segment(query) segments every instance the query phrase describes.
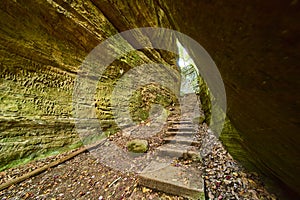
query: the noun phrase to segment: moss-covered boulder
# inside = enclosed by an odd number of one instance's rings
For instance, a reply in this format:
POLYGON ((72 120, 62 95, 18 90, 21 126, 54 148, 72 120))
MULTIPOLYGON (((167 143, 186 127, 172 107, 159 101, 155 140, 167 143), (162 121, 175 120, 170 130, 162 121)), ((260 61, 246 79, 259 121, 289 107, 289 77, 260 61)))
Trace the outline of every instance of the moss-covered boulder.
POLYGON ((145 140, 135 139, 131 141, 130 141, 126 144, 128 151, 136 153, 143 153, 147 152, 148 148, 148 142, 145 140))

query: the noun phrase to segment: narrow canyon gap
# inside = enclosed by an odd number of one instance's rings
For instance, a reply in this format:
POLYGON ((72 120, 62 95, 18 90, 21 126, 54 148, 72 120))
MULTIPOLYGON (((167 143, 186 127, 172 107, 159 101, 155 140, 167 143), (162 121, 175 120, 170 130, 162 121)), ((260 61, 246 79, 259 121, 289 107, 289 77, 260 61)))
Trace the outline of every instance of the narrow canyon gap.
MULTIPOLYGON (((179 1, 163 0, 145 1, 79 0, 73 1, 53 0, 37 0, 17 1, 3 0, 0 5, 0 86, 1 90, 0 101, 0 169, 5 168, 63 148, 73 148, 80 143, 74 128, 74 121, 72 117, 72 93, 77 70, 87 54, 102 41, 119 32, 140 27, 162 27, 177 30, 193 38, 206 49, 216 63, 224 81, 228 103, 227 122, 221 136, 222 141, 232 155, 251 171, 256 171, 263 175, 268 185, 275 191, 286 198, 294 199, 300 195, 300 149, 299 110, 300 28, 300 4, 297 0, 291 1, 278 0, 270 1, 213 1, 179 1)), ((105 109, 109 93, 115 80, 137 63, 153 61, 175 65, 176 59, 174 55, 157 50, 142 50, 118 60, 107 72, 115 76, 113 80, 103 80, 106 90, 99 94, 99 109, 104 117, 101 126, 108 131, 114 130, 110 111, 105 109)))

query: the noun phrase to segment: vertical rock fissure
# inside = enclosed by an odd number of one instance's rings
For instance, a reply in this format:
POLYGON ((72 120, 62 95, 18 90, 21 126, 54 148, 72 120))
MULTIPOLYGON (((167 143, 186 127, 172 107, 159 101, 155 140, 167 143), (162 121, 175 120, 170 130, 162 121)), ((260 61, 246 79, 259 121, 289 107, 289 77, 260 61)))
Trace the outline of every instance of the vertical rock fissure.
POLYGON ((177 45, 179 54, 178 65, 180 67, 181 75, 183 79, 181 85, 181 94, 190 93, 195 93, 199 98, 201 102, 201 109, 203 110, 205 119, 203 120, 209 125, 210 125, 211 115, 211 105, 210 92, 207 86, 207 85, 199 73, 199 72, 196 65, 191 57, 190 57, 185 49, 179 41, 178 40, 176 41, 177 45))

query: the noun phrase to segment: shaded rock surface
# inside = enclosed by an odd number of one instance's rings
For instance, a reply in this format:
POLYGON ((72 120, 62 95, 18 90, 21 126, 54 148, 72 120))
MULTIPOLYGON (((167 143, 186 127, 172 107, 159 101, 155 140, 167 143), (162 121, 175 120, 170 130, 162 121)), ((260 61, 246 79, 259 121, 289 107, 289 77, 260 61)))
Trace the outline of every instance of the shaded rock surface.
POLYGON ((299 61, 300 55, 298 50, 300 46, 300 27, 298 21, 300 14, 300 2, 278 0, 271 2, 262 2, 258 0, 249 2, 245 1, 238 2, 233 0, 224 2, 210 1, 191 1, 188 6, 184 2, 168 3, 169 7, 173 14, 173 18, 179 26, 180 30, 198 41, 211 55, 219 69, 225 84, 228 104, 228 116, 237 132, 233 132, 231 128, 224 130, 222 139, 225 145, 235 158, 237 158, 250 169, 254 169, 267 177, 266 180, 272 180, 277 183, 276 192, 282 191, 282 199, 292 199, 299 198, 300 179, 299 160, 294 158, 299 157, 300 148, 299 121, 299 61))

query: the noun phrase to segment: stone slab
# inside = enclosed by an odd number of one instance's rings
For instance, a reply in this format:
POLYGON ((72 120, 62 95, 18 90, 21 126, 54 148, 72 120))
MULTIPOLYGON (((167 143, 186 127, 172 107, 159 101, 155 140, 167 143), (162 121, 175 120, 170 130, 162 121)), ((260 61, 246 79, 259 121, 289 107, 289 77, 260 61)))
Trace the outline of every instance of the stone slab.
POLYGON ((148 187, 160 191, 171 194, 185 197, 191 199, 197 199, 203 200, 205 199, 204 190, 204 182, 202 178, 202 172, 196 169, 192 168, 188 168, 169 166, 160 169, 156 171, 152 171, 139 174, 139 184, 143 186, 148 187))
POLYGON ((196 140, 195 140, 191 137, 188 136, 176 135, 176 137, 173 136, 164 138, 164 142, 167 143, 176 143, 183 144, 187 145, 194 146, 200 145, 200 142, 196 140))
POLYGON ((168 128, 168 131, 171 132, 189 132, 196 133, 197 131, 195 128, 191 127, 177 127, 179 128, 175 127, 173 128, 168 128))
POLYGON ((167 146, 165 145, 158 148, 157 147, 158 155, 163 157, 165 156, 177 158, 186 158, 201 159, 200 153, 197 151, 192 149, 192 147, 187 146, 183 146, 180 148, 175 148, 169 145, 167 146))

